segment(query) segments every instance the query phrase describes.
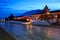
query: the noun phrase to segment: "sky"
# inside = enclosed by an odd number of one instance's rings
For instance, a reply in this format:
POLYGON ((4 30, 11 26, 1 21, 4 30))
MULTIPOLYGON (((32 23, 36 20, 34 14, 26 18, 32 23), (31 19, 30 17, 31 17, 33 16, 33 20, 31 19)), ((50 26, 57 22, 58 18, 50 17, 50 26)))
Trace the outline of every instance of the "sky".
MULTIPOLYGON (((46 5, 50 8, 48 9, 55 10, 60 10, 60 0, 0 0, 0 13, 5 13, 8 12, 6 13, 13 12, 13 11, 16 12, 14 10, 22 10, 23 12, 23 9, 25 13, 25 10, 34 10, 39 9, 43 9, 45 6, 46 5)), ((23 13, 22 11, 21 13, 23 13)), ((3 15, 4 14, 2 14, 2 15, 3 15)))

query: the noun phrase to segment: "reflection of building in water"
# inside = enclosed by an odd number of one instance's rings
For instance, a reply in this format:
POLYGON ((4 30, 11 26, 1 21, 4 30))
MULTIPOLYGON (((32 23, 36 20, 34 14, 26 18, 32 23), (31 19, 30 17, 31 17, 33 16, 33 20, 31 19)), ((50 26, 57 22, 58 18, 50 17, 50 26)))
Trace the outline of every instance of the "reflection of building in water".
POLYGON ((45 32, 47 36, 50 40, 58 40, 60 37, 60 33, 58 32, 60 32, 58 28, 47 28, 46 27, 45 32))
POLYGON ((52 35, 56 35, 54 37, 60 38, 60 32, 59 28, 55 28, 52 33, 52 35))
POLYGON ((26 40, 32 40, 32 25, 30 24, 26 24, 26 40))
POLYGON ((45 31, 45 32, 48 38, 49 37, 51 36, 51 29, 47 28, 45 31))
POLYGON ((58 35, 59 30, 57 28, 52 30, 49 28, 48 27, 45 31, 45 32, 49 38, 50 35, 51 37, 53 33, 53 35, 58 35))
POLYGON ((28 33, 32 33, 32 25, 31 24, 27 24, 26 27, 26 29, 28 33))

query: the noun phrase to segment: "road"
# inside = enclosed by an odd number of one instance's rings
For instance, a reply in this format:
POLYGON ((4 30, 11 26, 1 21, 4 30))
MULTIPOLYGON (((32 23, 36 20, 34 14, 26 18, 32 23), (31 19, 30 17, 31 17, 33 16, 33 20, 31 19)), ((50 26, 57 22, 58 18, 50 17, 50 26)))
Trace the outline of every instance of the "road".
POLYGON ((15 38, 17 40, 60 40, 60 28, 56 27, 50 27, 46 26, 48 27, 43 26, 39 26, 28 24, 23 24, 15 23, 3 22, 4 23, 0 23, 1 28, 2 28, 15 38))

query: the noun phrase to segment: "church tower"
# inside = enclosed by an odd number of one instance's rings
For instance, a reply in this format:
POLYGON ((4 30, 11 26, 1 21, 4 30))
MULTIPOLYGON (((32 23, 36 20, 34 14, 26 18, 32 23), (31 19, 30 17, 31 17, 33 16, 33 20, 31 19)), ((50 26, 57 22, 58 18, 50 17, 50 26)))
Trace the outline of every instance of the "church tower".
POLYGON ((49 10, 47 5, 46 5, 43 10, 44 15, 45 14, 49 14, 49 10))

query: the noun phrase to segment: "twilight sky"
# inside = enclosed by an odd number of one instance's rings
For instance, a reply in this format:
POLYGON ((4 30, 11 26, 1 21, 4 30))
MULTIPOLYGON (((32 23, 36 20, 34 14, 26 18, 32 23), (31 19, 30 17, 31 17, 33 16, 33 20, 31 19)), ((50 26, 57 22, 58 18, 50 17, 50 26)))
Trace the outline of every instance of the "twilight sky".
POLYGON ((3 13, 7 12, 7 13, 12 11, 10 10, 32 10, 39 9, 43 9, 45 5, 49 5, 48 6, 51 10, 55 10, 60 9, 60 0, 0 0, 0 13, 3 13))
POLYGON ((0 9, 5 9, 3 10, 7 9, 12 10, 10 9, 17 10, 30 10, 39 9, 43 9, 45 5, 49 5, 47 6, 51 9, 60 9, 60 0, 0 0, 0 9))

